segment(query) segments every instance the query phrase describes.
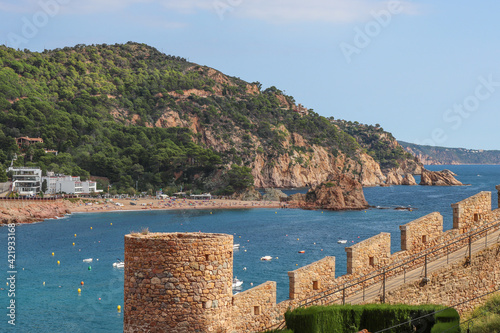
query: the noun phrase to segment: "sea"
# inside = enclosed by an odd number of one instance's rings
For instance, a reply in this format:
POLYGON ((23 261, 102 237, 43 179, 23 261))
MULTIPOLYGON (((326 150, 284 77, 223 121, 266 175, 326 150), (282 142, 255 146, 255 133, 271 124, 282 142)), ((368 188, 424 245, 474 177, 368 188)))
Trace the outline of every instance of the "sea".
MULTIPOLYGON (((372 208, 366 210, 338 212, 315 210, 285 209, 250 209, 151 211, 72 214, 61 219, 52 219, 33 224, 17 225, 14 230, 15 246, 9 249, 7 239, 9 231, 7 227, 0 227, 1 268, 4 279, 0 284, 0 303, 1 307, 0 332, 123 332, 123 268, 114 268, 113 263, 124 257, 124 235, 147 228, 151 232, 190 232, 223 233, 233 235, 235 243, 240 244, 240 248, 234 252, 234 275, 243 281, 242 291, 267 281, 277 281, 277 302, 288 298, 288 272, 328 256, 336 256, 336 277, 346 274, 346 247, 382 232, 390 232, 393 252, 400 251, 400 226, 434 211, 440 212, 444 217, 444 230, 452 229, 452 204, 482 191, 492 191, 492 209, 497 207, 496 185, 500 184, 500 165, 426 166, 431 170, 449 169, 457 174, 456 178, 468 186, 454 187, 400 186, 364 188, 365 196, 372 208), (273 256, 271 261, 260 261, 262 256, 273 256), (15 261, 9 261, 9 251, 15 255, 15 261), (411 207, 411 210, 395 210, 396 207, 411 207), (347 244, 336 243, 340 239, 347 239, 347 244), (91 258, 92 262, 82 261, 91 258)), ((305 193, 308 189, 293 189, 284 191, 289 194, 300 192, 305 193)))

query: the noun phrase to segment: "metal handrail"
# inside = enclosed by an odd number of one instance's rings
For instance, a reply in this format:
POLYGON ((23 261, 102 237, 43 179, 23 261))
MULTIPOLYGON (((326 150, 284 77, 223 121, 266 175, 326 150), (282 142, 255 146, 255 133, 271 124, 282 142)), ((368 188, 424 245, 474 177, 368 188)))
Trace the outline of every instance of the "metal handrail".
MULTIPOLYGON (((315 295, 306 298, 299 301, 299 308, 303 307, 340 292, 344 291, 349 288, 360 284, 386 274, 398 268, 403 267, 419 259, 427 257, 429 255, 451 246, 462 241, 470 239, 476 235, 483 233, 488 230, 500 226, 500 218, 487 224, 482 225, 480 228, 473 229, 465 233, 442 243, 434 245, 434 246, 412 255, 405 259, 395 262, 352 280, 350 284, 346 285, 346 283, 340 283, 335 286, 315 295), (324 295, 320 297, 316 296, 324 295)), ((369 285, 370 286, 376 283, 375 282, 369 285)))
MULTIPOLYGON (((298 301, 299 305, 295 308, 301 308, 337 293, 343 292, 343 297, 345 300, 345 290, 349 288, 360 284, 380 276, 384 274, 384 283, 385 281, 385 275, 389 272, 404 266, 409 263, 413 263, 418 259, 425 258, 425 264, 427 264, 427 256, 465 240, 469 240, 468 246, 470 247, 472 237, 488 231, 489 230, 500 226, 500 218, 486 224, 484 224, 478 228, 472 229, 465 233, 457 236, 412 255, 403 260, 400 260, 383 267, 357 278, 351 281, 357 281, 346 286, 345 282, 337 284, 337 285, 322 292, 298 301), (323 296, 316 298, 319 294, 323 296), (366 276, 374 275, 370 277, 366 276), (394 267, 389 268, 394 265, 394 267)), ((283 320, 273 325, 266 327, 265 330, 277 328, 282 328, 286 326, 286 322, 283 320)), ((463 247, 461 247, 452 252, 452 253, 456 252, 463 247)), ((375 282, 367 286, 375 285, 375 282)), ((329 304, 336 300, 334 300, 325 304, 329 304)), ((469 256, 471 251, 469 247, 469 256)), ((445 257, 443 256, 437 258, 445 257)))

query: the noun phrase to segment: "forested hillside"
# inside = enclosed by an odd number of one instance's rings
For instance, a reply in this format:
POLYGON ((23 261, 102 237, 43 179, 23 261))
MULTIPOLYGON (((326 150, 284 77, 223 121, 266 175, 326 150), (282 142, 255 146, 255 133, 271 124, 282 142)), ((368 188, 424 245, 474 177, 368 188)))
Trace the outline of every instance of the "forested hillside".
POLYGON ((418 145, 401 141, 399 143, 409 152, 420 159, 424 164, 433 165, 473 164, 500 164, 500 151, 496 150, 486 150, 445 147, 418 145))
POLYGON ((274 86, 263 90, 259 82, 249 83, 237 78, 227 76, 211 68, 191 63, 182 58, 166 55, 147 45, 130 42, 126 44, 78 46, 36 53, 0 46, 0 162, 5 169, 17 153, 16 165, 36 165, 47 171, 76 175, 107 177, 118 191, 149 190, 182 185, 187 189, 229 193, 252 184, 259 186, 302 186, 320 182, 333 172, 349 172, 358 177, 363 172, 364 151, 388 167, 407 157, 400 154, 398 147, 379 146, 374 144, 360 146, 359 136, 315 113, 295 104, 293 97, 285 95, 274 86), (22 136, 39 137, 45 142, 18 148, 14 139, 22 136), (58 154, 46 153, 45 150, 57 150, 58 154))

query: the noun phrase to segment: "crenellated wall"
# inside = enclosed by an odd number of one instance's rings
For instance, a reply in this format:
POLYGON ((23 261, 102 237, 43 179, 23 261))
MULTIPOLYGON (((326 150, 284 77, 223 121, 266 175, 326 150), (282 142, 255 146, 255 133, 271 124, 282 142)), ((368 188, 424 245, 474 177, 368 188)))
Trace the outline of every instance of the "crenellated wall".
POLYGON ((496 189, 498 192, 498 208, 500 208, 500 185, 496 185, 496 189))
POLYGON ((232 314, 234 331, 239 332, 250 332, 258 330, 263 330, 273 321, 274 311, 276 307, 276 282, 272 281, 269 281, 246 291, 237 294, 233 296, 233 309, 232 314))
MULTIPOLYGON (((443 232, 443 217, 438 213, 432 213, 400 226, 401 236, 401 251, 391 254, 391 238, 389 233, 382 233, 346 248, 348 274, 335 278, 335 257, 327 257, 288 273, 290 282, 289 299, 276 305, 276 282, 268 282, 232 296, 233 239, 231 235, 192 233, 153 234, 134 234, 125 236, 125 274, 124 291, 125 301, 124 332, 154 332, 167 331, 173 333, 194 332, 240 333, 264 331, 283 321, 285 311, 298 307, 300 302, 316 300, 315 304, 326 304, 342 297, 342 291, 336 287, 349 285, 353 279, 366 275, 390 264, 399 263, 424 250, 452 241, 454 245, 440 251, 442 256, 467 244, 467 239, 463 242, 455 242, 456 237, 469 230, 490 222, 500 219, 500 209, 491 210, 491 192, 483 192, 452 205, 454 222, 453 229, 443 232), (333 289, 337 292, 333 295, 316 298, 318 294, 333 289)), ((469 273, 446 269, 431 279, 424 297, 418 284, 402 287, 387 296, 386 301, 404 302, 414 304, 421 302, 446 302, 454 297, 457 292, 463 298, 478 290, 491 290, 500 276, 500 269, 492 253, 483 251, 473 262, 477 267, 477 272, 472 268, 469 273)), ((393 269, 386 273, 387 277, 424 264, 421 258, 402 268, 393 269)), ((361 290, 364 285, 354 285, 349 291, 361 290)), ((497 188, 500 194, 500 184, 497 188)))
POLYGON ((434 212, 399 227, 401 232, 401 251, 410 251, 410 252, 423 250, 430 242, 442 236, 443 232, 443 218, 441 214, 437 212, 434 212))
POLYGON ((390 233, 383 232, 379 234, 349 247, 345 248, 347 255, 347 274, 362 274, 368 271, 375 270, 388 264, 391 253, 391 240, 390 233))
POLYGON ((451 205, 453 209, 453 228, 458 229, 461 234, 466 232, 481 225, 482 221, 484 221, 484 214, 485 214, 491 211, 491 192, 483 191, 473 196, 451 205))
POLYGON ((318 291, 330 288, 336 284, 335 278, 335 257, 329 256, 318 261, 290 272, 288 272, 289 280, 289 297, 291 300, 295 299, 299 300, 307 297, 318 292, 318 291))

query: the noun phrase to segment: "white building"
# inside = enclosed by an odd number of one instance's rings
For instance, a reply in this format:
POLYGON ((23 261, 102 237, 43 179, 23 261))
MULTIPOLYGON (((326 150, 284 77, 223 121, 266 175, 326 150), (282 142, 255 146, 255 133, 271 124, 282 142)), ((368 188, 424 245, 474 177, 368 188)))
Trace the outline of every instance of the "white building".
POLYGON ((42 172, 40 168, 24 167, 9 167, 6 172, 12 171, 12 191, 19 193, 19 195, 24 196, 33 196, 41 191, 41 176, 42 172))
POLYGON ((97 190, 96 186, 96 182, 90 181, 81 181, 79 176, 54 175, 56 176, 48 176, 42 177, 42 182, 47 180, 47 189, 46 194, 55 194, 59 193, 74 194, 88 194, 93 193, 102 192, 102 190, 97 190))

